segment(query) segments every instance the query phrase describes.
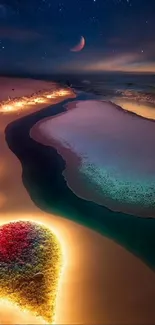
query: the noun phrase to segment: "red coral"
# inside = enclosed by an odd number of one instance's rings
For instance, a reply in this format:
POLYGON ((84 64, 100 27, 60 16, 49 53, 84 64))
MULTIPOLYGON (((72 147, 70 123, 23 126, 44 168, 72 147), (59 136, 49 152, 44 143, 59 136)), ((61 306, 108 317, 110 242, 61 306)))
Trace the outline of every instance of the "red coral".
POLYGON ((19 259, 23 251, 23 249, 27 248, 29 245, 29 240, 28 235, 30 231, 30 226, 28 223, 16 222, 17 223, 7 224, 0 228, 0 251, 1 261, 3 258, 3 262, 7 262, 12 261, 16 259, 19 259))

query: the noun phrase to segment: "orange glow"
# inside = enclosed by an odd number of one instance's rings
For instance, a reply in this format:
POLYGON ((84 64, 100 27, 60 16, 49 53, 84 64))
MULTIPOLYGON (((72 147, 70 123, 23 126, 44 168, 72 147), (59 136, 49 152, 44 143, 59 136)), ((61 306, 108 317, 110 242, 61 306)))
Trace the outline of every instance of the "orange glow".
POLYGON ((34 102, 37 103, 44 103, 45 101, 45 99, 40 97, 36 98, 34 98, 34 102))
POLYGON ((43 95, 39 96, 37 95, 39 94, 34 94, 33 96, 29 97, 25 97, 25 96, 19 99, 20 98, 17 98, 3 102, 0 105, 0 113, 5 113, 20 112, 28 109, 28 105, 43 104, 41 103, 49 104, 48 98, 49 99, 56 98, 69 95, 72 92, 67 89, 61 89, 47 93, 47 91, 41 94, 43 95))
POLYGON ((53 94, 54 95, 48 95, 45 97, 49 98, 53 98, 57 97, 53 94))
MULTIPOLYGON (((1 182, 2 188, 0 191, 0 225, 10 222, 20 220, 29 220, 44 224, 46 226, 56 235, 60 243, 62 254, 62 265, 57 292, 55 311, 55 316, 54 323, 60 317, 61 319, 62 309, 64 304, 62 284, 64 286, 63 276, 67 277, 68 259, 68 248, 71 246, 68 242, 68 234, 65 236, 66 227, 63 226, 62 221, 57 221, 57 217, 45 214, 44 212, 36 213, 31 200, 28 199, 28 204, 32 210, 32 215, 28 213, 20 213, 14 212, 15 208, 12 204, 14 204, 14 198, 8 194, 7 190, 3 189, 3 182, 1 182), (12 213, 4 212, 5 208, 12 213)), ((2 131, 4 130, 7 123, 14 119, 16 114, 26 114, 35 109, 42 108, 60 101, 60 99, 63 100, 62 96, 66 97, 73 96, 72 90, 68 89, 61 89, 57 87, 57 88, 38 92, 30 96, 22 96, 6 100, 0 102, 0 109, 2 124, 2 131)), ((44 323, 43 319, 38 320, 38 317, 34 316, 30 313, 24 312, 13 304, 14 308, 13 308, 8 300, 2 301, 0 298, 0 324, 13 324, 17 323, 24 324, 42 324, 44 323)), ((12 173, 10 172, 8 176, 7 164, 9 160, 8 157, 10 153, 7 147, 3 137, 2 136, 1 151, 3 146, 3 154, 8 155, 4 164, 1 160, 0 167, 0 178, 2 181, 5 176, 11 185, 12 173)), ((19 192, 24 193, 24 187, 22 185, 23 191, 19 192)), ((18 194, 18 185, 16 190, 18 194)), ((16 177, 18 173, 16 169, 16 177)), ((21 181, 17 183, 19 185, 21 181)), ((71 254, 69 249, 69 255, 71 254)))
POLYGON ((25 310, 21 309, 13 303, 9 301, 6 299, 1 299, 0 302, 0 324, 13 324, 13 325, 17 323, 17 319, 19 323, 24 325, 29 324, 45 324, 45 320, 44 322, 43 318, 34 316, 29 312, 25 310))
POLYGON ((22 107, 23 106, 23 102, 15 102, 14 105, 18 107, 22 107))

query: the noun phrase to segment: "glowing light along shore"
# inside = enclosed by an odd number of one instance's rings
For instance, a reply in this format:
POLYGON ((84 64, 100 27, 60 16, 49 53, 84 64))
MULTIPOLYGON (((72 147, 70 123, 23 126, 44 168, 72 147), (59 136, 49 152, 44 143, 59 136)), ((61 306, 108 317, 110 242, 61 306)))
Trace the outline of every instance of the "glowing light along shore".
POLYGON ((61 271, 62 261, 62 257, 60 245, 55 235, 46 227, 37 223, 28 221, 17 221, 2 225, 0 228, 0 299, 6 299, 16 304, 24 311, 29 311, 36 316, 43 318, 46 322, 50 323, 53 322, 55 311, 55 306, 59 280, 61 271))
POLYGON ((30 97, 24 97, 26 96, 19 98, 9 99, 6 101, 0 103, 0 113, 5 113, 3 114, 17 112, 19 113, 25 110, 27 110, 33 105, 40 104, 44 104, 42 103, 48 104, 50 99, 54 99, 65 96, 66 96, 72 93, 71 92, 69 89, 62 89, 64 88, 53 91, 43 92, 42 94, 38 93, 34 94, 30 97))

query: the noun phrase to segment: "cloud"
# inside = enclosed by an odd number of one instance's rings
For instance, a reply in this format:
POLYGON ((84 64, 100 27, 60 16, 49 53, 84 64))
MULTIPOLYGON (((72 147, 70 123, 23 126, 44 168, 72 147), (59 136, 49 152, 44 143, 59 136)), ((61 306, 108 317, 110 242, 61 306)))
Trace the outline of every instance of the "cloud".
POLYGON ((16 41, 31 41, 36 40, 42 37, 41 36, 39 33, 38 33, 32 30, 26 29, 17 28, 7 27, 0 27, 0 36, 1 40, 3 38, 16 41))
POLYGON ((85 69, 86 71, 99 72, 106 71, 113 72, 145 72, 154 73, 155 71, 155 62, 150 62, 145 59, 141 54, 133 53, 124 53, 126 54, 121 54, 109 57, 110 58, 104 58, 101 60, 97 62, 88 64, 85 69))
POLYGON ((135 65, 131 66, 127 69, 125 70, 128 72, 146 73, 153 73, 154 75, 155 71, 155 62, 144 62, 146 61, 139 63, 141 64, 136 63, 135 65))

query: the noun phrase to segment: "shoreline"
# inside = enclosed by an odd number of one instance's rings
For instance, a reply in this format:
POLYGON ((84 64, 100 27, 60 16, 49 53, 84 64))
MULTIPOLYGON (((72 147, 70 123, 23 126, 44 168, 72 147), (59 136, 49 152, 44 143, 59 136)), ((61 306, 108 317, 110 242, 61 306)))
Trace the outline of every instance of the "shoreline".
MULTIPOLYGON (((0 214, 0 221, 5 215, 5 220, 20 218, 43 222, 55 231, 65 250, 66 258, 66 263, 58 297, 56 311, 56 324, 65 324, 94 324, 94 323, 111 325, 122 324, 140 325, 142 322, 155 321, 154 303, 155 295, 155 283, 154 272, 148 267, 155 264, 146 256, 140 257, 136 247, 125 247, 133 243, 134 230, 138 239, 140 234, 144 238, 140 224, 144 224, 146 235, 149 231, 147 243, 152 239, 151 226, 147 228, 148 222, 141 218, 130 217, 120 214, 113 213, 106 209, 79 199, 68 189, 61 173, 65 165, 62 159, 55 150, 38 144, 29 137, 29 130, 36 120, 40 120, 48 115, 58 114, 62 109, 62 102, 26 116, 8 125, 5 134, 8 145, 6 155, 7 160, 11 162, 11 176, 13 171, 13 178, 9 178, 9 185, 10 191, 8 195, 9 199, 13 198, 10 203, 10 212, 8 203, 0 214), (128 241, 132 234, 131 243, 128 241), (141 303, 145 305, 141 310, 141 303), (15 196, 18 200, 14 201, 15 196)), ((154 247, 151 240, 152 253, 154 258, 154 247)))
POLYGON ((48 108, 43 112, 39 112, 34 115, 26 117, 25 119, 9 125, 6 131, 6 138, 10 148, 21 162, 23 169, 23 182, 31 198, 40 209, 49 213, 56 214, 90 228, 107 237, 117 242, 131 252, 142 259, 149 267, 154 268, 155 262, 152 243, 155 241, 154 236, 155 219, 149 218, 142 218, 122 213, 113 212, 106 208, 96 204, 79 198, 68 188, 65 180, 63 174, 65 167, 65 162, 62 157, 58 154, 56 150, 51 147, 41 145, 28 136, 31 128, 38 121, 49 116, 57 115, 64 110, 64 103, 55 105, 55 109, 48 108), (22 132, 22 150, 19 151, 18 141, 19 133, 22 132), (30 149, 27 153, 29 156, 29 165, 27 165, 27 159, 24 150, 25 146, 30 149), (131 233, 133 233, 133 226, 138 240, 134 242, 131 237, 131 233), (37 175, 35 172, 34 166, 37 166, 37 175), (142 244, 137 247, 137 241, 142 244), (150 250, 150 254, 147 254, 148 250, 150 250), (145 237, 145 246, 143 243, 145 237), (46 156, 46 160, 42 158, 46 156), (56 186, 53 188, 52 184, 56 186), (94 213, 96 217, 94 220, 94 213), (25 168, 25 162, 27 167, 25 168), (38 179, 38 173, 40 176, 38 179))

